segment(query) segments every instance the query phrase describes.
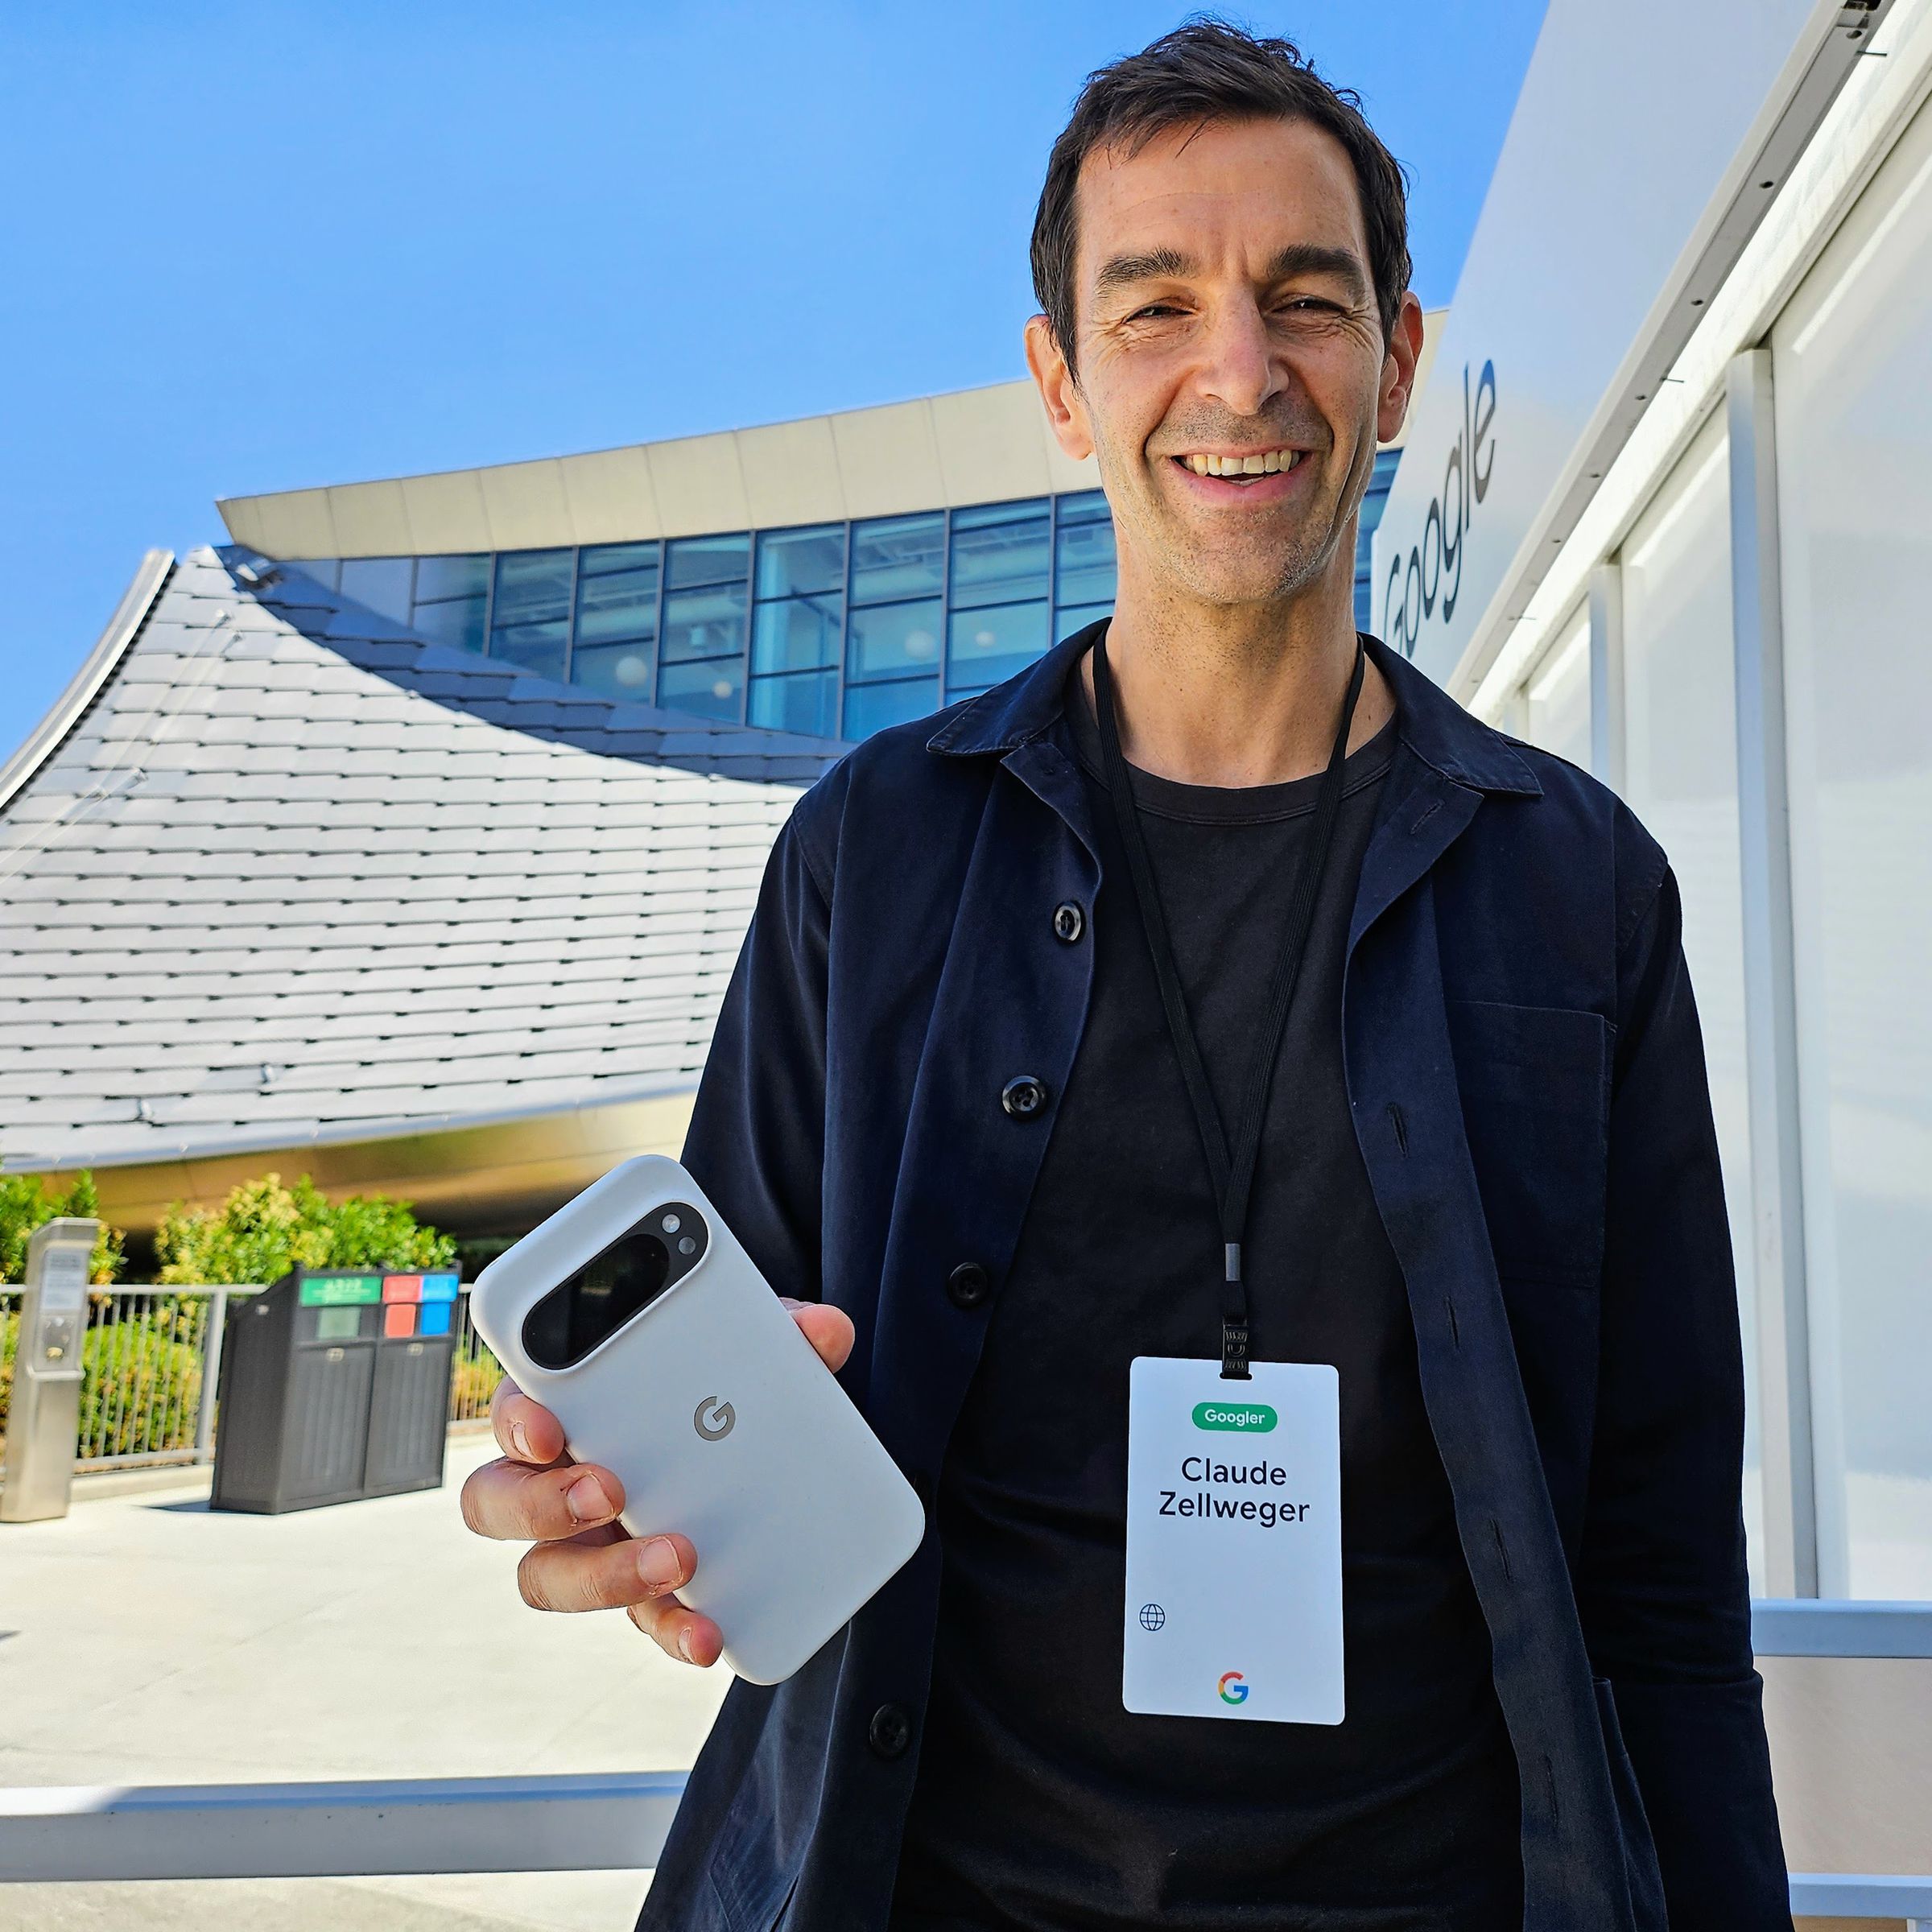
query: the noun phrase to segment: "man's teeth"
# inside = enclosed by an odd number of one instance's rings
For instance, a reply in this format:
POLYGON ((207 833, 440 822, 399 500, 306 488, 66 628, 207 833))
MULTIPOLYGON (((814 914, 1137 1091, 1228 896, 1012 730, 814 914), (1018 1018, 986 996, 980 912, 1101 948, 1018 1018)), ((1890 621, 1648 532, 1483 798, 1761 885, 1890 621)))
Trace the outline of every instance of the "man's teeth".
POLYGON ((1196 474, 1205 477, 1235 477, 1267 475, 1293 469, 1307 452, 1293 449, 1281 449, 1259 455, 1243 456, 1220 456, 1213 455, 1189 454, 1179 460, 1196 474))

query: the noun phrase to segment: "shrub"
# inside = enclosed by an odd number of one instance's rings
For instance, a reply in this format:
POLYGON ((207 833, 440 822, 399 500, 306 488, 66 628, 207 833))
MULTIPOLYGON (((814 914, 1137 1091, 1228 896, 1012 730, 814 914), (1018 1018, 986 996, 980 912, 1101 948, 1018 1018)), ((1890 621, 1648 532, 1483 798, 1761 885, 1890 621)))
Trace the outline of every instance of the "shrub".
MULTIPOLYGON (((33 1232, 47 1221, 63 1216, 99 1220, 98 1194, 90 1172, 77 1173, 64 1194, 50 1192, 47 1183, 37 1175, 0 1176, 0 1284, 18 1284, 23 1280, 28 1245, 33 1232)), ((103 1223, 90 1263, 89 1280, 103 1286, 118 1279, 123 1263, 124 1235, 103 1223)))
POLYGON ((186 1311, 162 1310, 92 1327, 84 1337, 81 1356, 85 1373, 80 1393, 80 1440, 92 1454, 114 1455, 191 1445, 194 1439, 201 1379, 202 1355, 195 1341, 178 1339, 193 1318, 186 1311))
POLYGON ((157 1281, 163 1284, 272 1283, 294 1266, 388 1268, 410 1270, 447 1268, 454 1258, 453 1240, 418 1223, 409 1204, 381 1195, 356 1195, 332 1203, 305 1174, 290 1189, 273 1173, 235 1187, 219 1211, 171 1206, 156 1232, 157 1281))
POLYGON ((486 1415, 495 1390, 504 1377, 505 1369, 477 1336, 468 1348, 460 1344, 452 1362, 452 1417, 456 1419, 473 1419, 486 1415))

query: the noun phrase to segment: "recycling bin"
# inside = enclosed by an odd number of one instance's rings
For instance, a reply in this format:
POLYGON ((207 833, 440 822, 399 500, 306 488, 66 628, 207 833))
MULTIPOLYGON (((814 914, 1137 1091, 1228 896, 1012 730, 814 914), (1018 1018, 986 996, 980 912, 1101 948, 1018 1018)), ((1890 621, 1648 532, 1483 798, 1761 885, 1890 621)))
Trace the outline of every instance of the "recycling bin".
POLYGON ((440 1485, 443 1480, 453 1343, 449 1316, 459 1286, 456 1273, 297 1269, 258 1295, 231 1307, 225 1331, 212 1507, 268 1514, 440 1485))

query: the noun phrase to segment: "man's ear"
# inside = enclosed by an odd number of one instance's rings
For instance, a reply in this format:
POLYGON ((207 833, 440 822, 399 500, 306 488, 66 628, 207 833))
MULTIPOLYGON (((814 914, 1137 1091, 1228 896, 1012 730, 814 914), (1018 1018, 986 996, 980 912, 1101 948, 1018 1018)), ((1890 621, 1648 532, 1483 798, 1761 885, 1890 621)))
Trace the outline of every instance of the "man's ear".
POLYGON ((1416 370, 1424 339, 1422 313, 1418 298, 1411 291, 1406 291, 1387 345, 1378 394, 1377 440, 1385 444, 1400 432, 1412 400, 1416 370))
POLYGON ((1025 325, 1025 347, 1027 365, 1042 400, 1051 431, 1065 455, 1079 461, 1093 454, 1094 445, 1082 396, 1047 317, 1036 313, 1025 325))

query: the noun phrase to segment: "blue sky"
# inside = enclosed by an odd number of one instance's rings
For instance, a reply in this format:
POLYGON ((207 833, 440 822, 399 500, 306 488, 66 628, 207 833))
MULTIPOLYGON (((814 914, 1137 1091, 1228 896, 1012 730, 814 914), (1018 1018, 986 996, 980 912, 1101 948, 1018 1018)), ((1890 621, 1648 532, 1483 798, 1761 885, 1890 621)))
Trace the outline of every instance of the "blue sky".
MULTIPOLYGON (((466 4, 97 0, 85 7, 10 6, 0 12, 0 758, 33 727, 86 653, 144 549, 224 540, 216 497, 529 457, 873 403, 1020 374, 1019 328, 1031 309, 1025 248, 1045 154, 1086 71, 1175 24, 1184 7, 1134 0, 775 4, 466 4)), ((1416 288, 1429 306, 1449 299, 1542 13, 1542 0, 1310 0, 1226 10, 1254 27, 1294 36, 1332 78, 1359 89, 1377 127, 1412 172, 1416 288)))

